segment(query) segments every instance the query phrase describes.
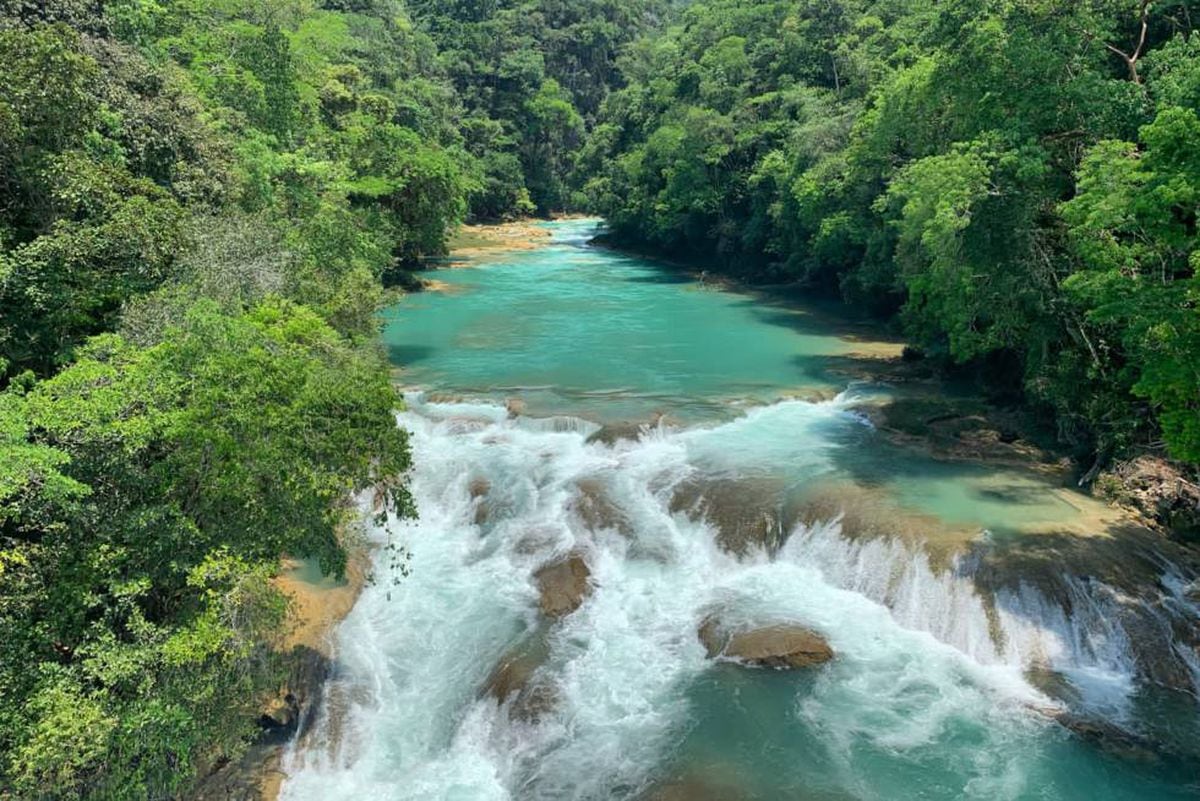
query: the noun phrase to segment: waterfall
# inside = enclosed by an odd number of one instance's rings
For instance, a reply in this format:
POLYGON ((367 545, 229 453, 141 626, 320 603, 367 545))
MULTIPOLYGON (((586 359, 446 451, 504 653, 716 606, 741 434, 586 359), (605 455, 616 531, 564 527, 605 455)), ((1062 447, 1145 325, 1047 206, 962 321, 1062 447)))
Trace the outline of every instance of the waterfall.
POLYGON ((1019 670, 1046 668, 1069 678, 1089 709, 1121 718, 1128 710, 1129 697, 1135 686, 1136 666, 1129 638, 1122 626, 1116 590, 1098 581, 1087 581, 1065 574, 1056 577, 1067 604, 1051 598, 1027 582, 1019 581, 988 596, 978 591, 971 557, 955 556, 950 567, 935 571, 926 552, 893 538, 853 541, 843 537, 837 520, 824 525, 800 526, 785 546, 782 557, 817 566, 828 581, 886 605, 900 626, 929 633, 983 665, 1007 665, 1019 670))

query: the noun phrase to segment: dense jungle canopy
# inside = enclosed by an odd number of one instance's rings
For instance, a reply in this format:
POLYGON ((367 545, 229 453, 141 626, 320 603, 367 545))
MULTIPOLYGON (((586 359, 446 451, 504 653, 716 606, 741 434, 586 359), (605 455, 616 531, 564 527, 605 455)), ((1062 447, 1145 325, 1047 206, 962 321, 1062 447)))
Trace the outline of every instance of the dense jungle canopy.
POLYGON ((0 797, 143 799, 184 794, 200 772, 244 748, 262 697, 278 680, 279 663, 267 646, 287 611, 269 581, 282 554, 313 557, 339 571, 358 515, 352 493, 376 487, 386 512, 412 513, 404 482, 410 450, 392 414, 399 402, 377 342, 376 311, 466 222, 585 211, 606 217, 612 243, 694 261, 753 283, 796 283, 889 319, 920 354, 943 367, 976 374, 995 396, 1032 406, 1085 466, 1148 451, 1193 467, 1200 462, 1200 43, 1195 0, 434 0, 2 0, 0 29, 0 698, 0 797))

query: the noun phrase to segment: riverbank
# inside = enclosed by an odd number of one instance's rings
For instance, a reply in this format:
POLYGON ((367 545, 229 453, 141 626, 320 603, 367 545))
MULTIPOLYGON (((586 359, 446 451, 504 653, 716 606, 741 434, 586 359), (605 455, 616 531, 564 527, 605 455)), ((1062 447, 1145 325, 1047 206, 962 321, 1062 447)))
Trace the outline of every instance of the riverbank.
POLYGON ((452 236, 448 244, 451 264, 467 262, 495 255, 499 252, 531 250, 548 244, 551 236, 550 231, 542 225, 543 221, 532 219, 523 219, 509 222, 464 225, 452 236))
POLYGON ((332 633, 351 610, 368 581, 370 556, 364 548, 354 547, 350 553, 344 578, 340 579, 322 574, 316 562, 285 557, 272 584, 287 598, 289 611, 287 622, 278 642, 271 645, 271 657, 280 660, 284 679, 277 691, 264 701, 258 721, 260 733, 241 758, 222 765, 201 781, 191 799, 195 801, 276 801, 286 776, 282 766, 282 757, 289 743, 316 716, 324 685, 330 674, 333 662, 332 633))

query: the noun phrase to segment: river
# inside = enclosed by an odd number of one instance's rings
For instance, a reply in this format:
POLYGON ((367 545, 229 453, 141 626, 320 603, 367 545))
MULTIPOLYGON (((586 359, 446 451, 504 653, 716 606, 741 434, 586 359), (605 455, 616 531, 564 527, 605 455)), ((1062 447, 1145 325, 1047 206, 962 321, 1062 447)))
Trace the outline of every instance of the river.
POLYGON ((398 422, 411 432, 418 519, 370 532, 406 549, 402 576, 393 551, 377 550, 377 577, 335 633, 336 667, 322 706, 285 757, 284 799, 580 799, 873 799, 1183 799, 1200 795, 1196 575, 1169 551, 1135 538, 1118 550, 1090 500, 1026 470, 940 460, 882 437, 863 410, 894 390, 845 378, 845 362, 878 355, 857 331, 821 313, 711 287, 649 262, 587 245, 594 221, 552 223, 552 243, 439 273, 445 292, 413 294, 388 312, 384 338, 408 394, 398 422), (708 658, 696 630, 714 613, 745 626, 800 624, 825 637, 837 656, 821 667, 779 672, 708 658), (590 590, 579 609, 554 622, 540 615, 536 571, 570 553, 584 558, 590 590), (497 665, 508 658, 529 667, 528 688, 500 703, 485 689, 497 665), (1063 553, 1099 554, 1082 566, 1060 558, 1063 553))

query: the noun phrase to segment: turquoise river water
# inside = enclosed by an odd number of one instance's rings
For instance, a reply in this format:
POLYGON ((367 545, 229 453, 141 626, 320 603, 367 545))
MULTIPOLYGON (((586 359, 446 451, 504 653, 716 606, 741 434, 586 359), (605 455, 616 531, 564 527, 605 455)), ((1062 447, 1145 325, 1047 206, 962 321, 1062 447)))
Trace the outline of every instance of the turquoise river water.
POLYGON ((284 799, 600 800, 691 800, 1183 799, 1200 797, 1197 618, 1196 576, 1159 553, 1144 555, 1147 578, 1134 590, 1064 564, 1042 565, 1038 574, 996 568, 989 555, 1039 537, 1100 536, 1090 500, 1020 470, 941 462, 886 441, 860 409, 891 391, 838 378, 865 345, 825 315, 712 288, 643 260, 588 246, 595 221, 553 223, 551 244, 437 274, 446 291, 412 295, 387 313, 384 338, 408 398, 398 423, 410 431, 416 467, 411 481, 421 517, 368 533, 408 549, 407 577, 390 576, 390 552, 380 550, 377 577, 335 633, 336 665, 323 702, 285 757, 284 799), (837 657, 820 667, 786 673, 707 658, 696 629, 711 615, 749 627, 794 622, 826 637, 837 657), (570 553, 584 557, 590 589, 580 608, 552 623, 540 616, 535 572, 570 553), (538 695, 532 714, 519 693, 500 702, 486 688, 498 662, 523 653, 538 695))

